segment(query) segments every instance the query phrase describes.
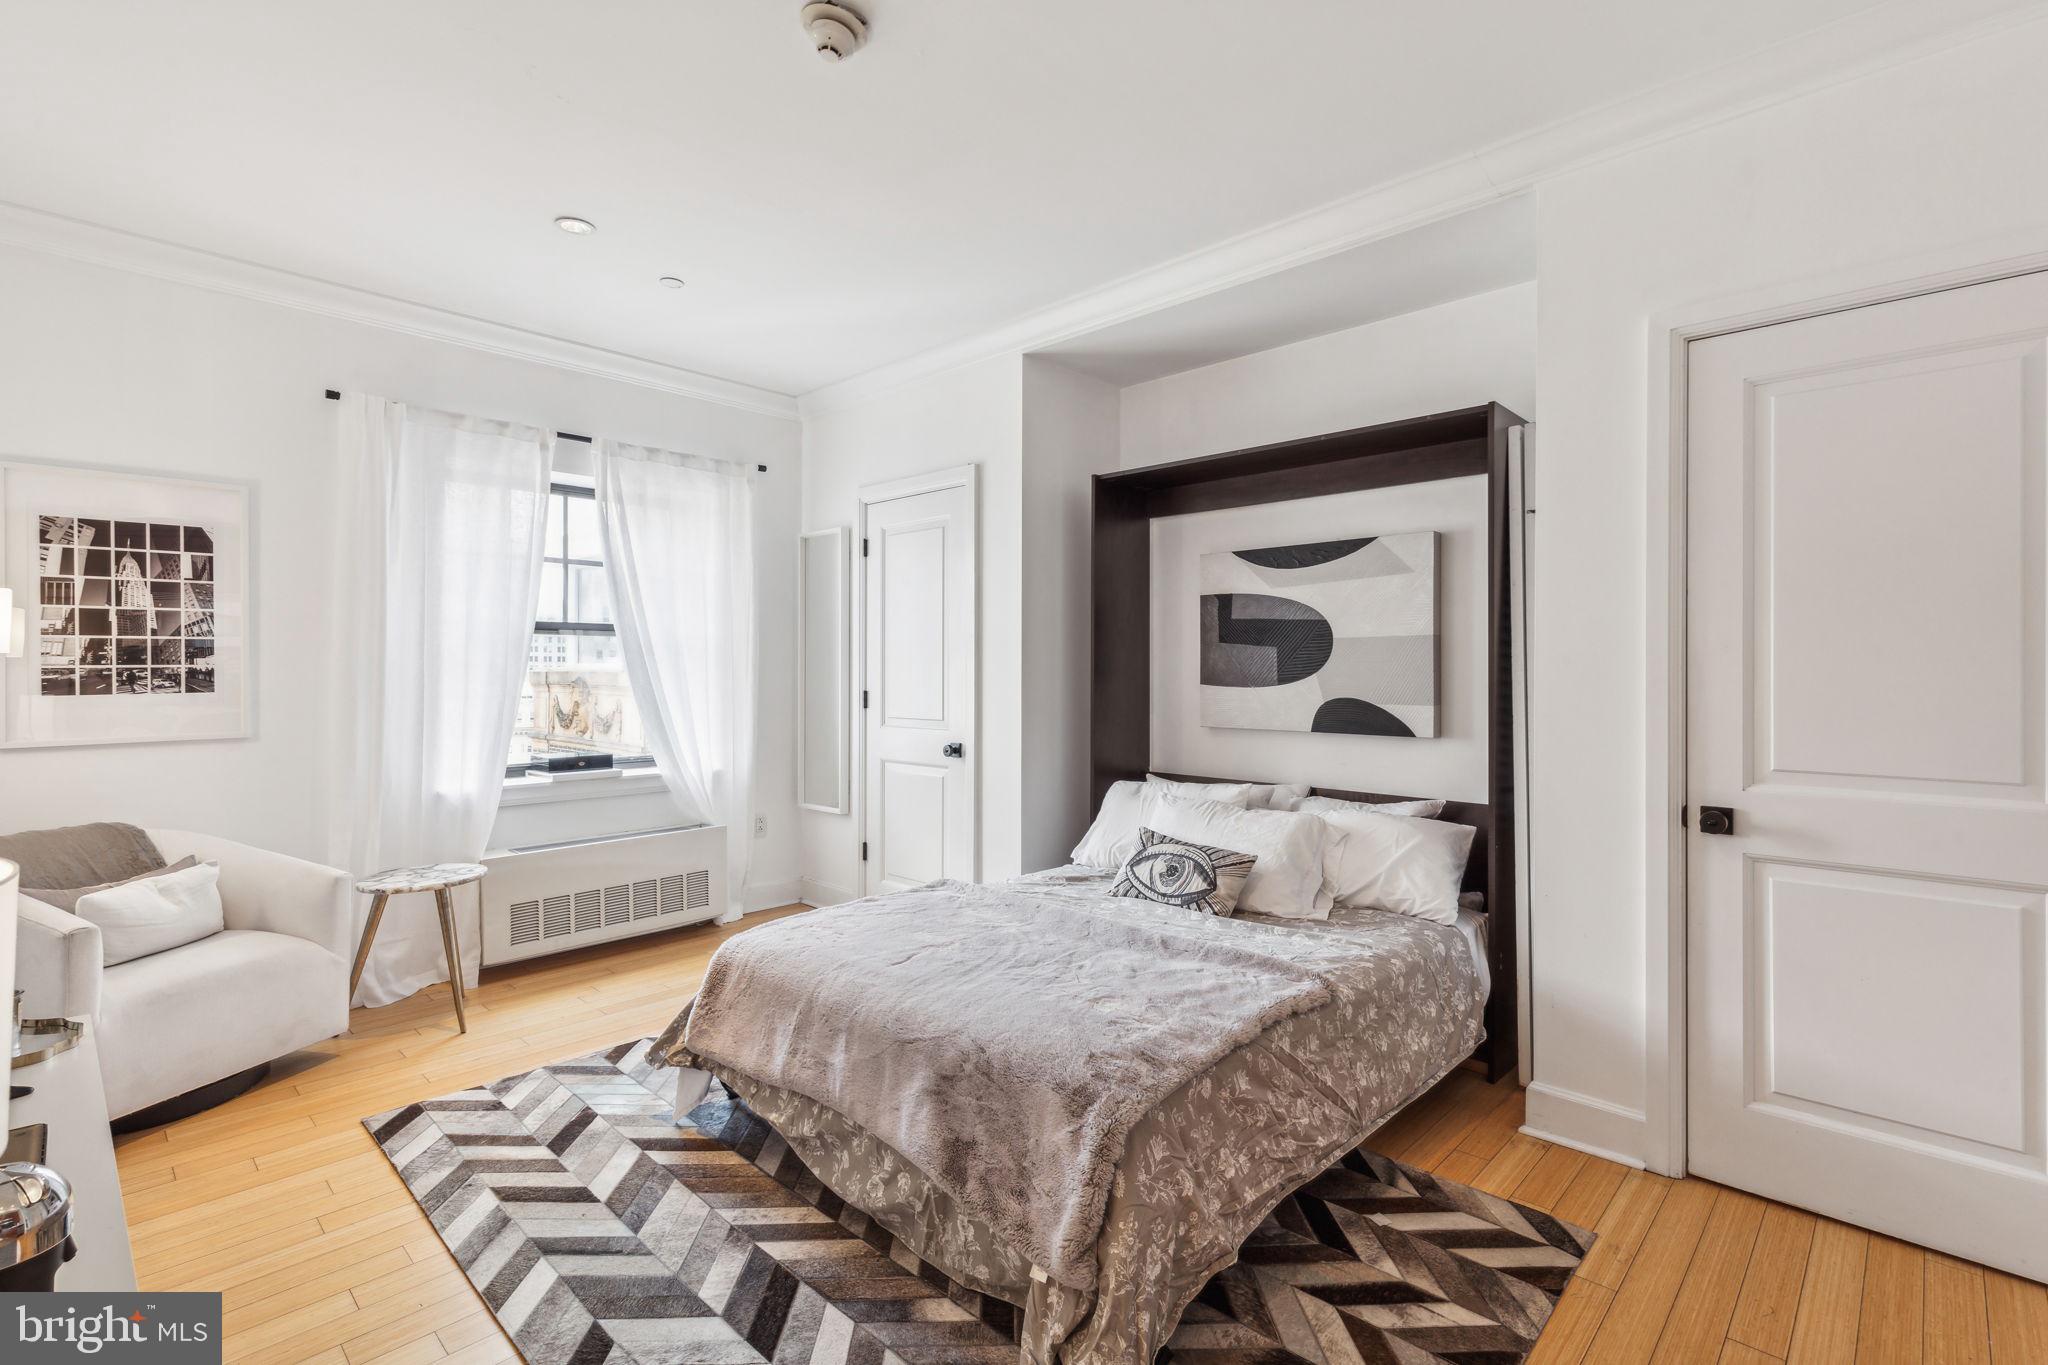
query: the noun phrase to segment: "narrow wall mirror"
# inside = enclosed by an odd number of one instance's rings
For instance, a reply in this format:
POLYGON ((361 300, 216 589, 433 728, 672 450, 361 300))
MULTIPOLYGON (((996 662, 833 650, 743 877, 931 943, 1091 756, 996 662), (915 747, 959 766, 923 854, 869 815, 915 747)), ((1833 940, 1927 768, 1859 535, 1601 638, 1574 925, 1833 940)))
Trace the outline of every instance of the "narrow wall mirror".
POLYGON ((800 804, 806 809, 842 814, 849 810, 848 695, 849 658, 848 579, 850 532, 841 527, 804 534, 800 539, 799 672, 801 683, 799 741, 800 804))

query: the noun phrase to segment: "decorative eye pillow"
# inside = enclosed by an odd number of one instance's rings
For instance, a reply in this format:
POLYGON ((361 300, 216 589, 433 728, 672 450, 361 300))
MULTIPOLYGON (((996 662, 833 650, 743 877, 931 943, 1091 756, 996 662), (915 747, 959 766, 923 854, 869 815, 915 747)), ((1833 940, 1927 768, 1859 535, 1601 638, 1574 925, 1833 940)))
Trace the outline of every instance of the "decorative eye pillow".
POLYGON ((1119 781, 1106 792, 1093 824, 1070 855, 1074 863, 1116 872, 1138 847, 1143 803, 1152 796, 1165 793, 1202 801, 1211 801, 1242 808, 1253 789, 1249 784, 1213 784, 1172 782, 1149 774, 1145 782, 1119 781))
POLYGON ((1233 912, 1256 859, 1254 855, 1181 841, 1148 828, 1140 828, 1138 849, 1123 863, 1110 894, 1181 907, 1212 916, 1227 917, 1233 912))

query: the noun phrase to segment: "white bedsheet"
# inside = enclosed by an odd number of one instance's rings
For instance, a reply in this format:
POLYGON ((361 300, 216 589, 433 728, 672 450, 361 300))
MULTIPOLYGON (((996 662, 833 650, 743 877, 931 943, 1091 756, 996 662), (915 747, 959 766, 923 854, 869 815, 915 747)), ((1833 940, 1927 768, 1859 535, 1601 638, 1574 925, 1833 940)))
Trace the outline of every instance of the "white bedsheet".
POLYGON ((1491 980, 1488 962, 1488 950, 1486 938, 1488 923, 1487 914, 1469 909, 1459 909, 1455 928, 1470 948, 1474 964, 1480 980, 1490 994, 1491 980))

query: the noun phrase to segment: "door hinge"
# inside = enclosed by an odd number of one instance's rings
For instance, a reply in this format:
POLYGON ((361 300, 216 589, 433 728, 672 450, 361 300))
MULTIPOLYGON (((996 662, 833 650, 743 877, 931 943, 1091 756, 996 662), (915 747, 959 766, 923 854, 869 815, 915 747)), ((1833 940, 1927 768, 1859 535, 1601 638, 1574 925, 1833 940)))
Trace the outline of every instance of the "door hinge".
POLYGON ((864 840, 861 845, 861 862, 866 863, 869 859, 869 844, 864 840))
POLYGON ((1681 828, 1689 828, 1689 807, 1682 805, 1680 811, 1680 822, 1681 828))
POLYGON ((861 553, 864 558, 869 556, 869 541, 867 537, 863 537, 861 543, 861 553))
POLYGON ((869 693, 867 689, 863 689, 861 705, 863 710, 869 709, 869 693))

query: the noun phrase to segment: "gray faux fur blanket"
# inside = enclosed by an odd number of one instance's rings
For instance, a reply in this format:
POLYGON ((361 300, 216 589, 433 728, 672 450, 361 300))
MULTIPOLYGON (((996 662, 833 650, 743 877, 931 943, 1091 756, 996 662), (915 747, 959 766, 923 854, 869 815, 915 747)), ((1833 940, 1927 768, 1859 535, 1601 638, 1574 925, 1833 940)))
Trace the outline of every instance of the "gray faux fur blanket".
POLYGON ((1252 925, 1239 937, 1181 909, 1107 898, 1085 910, 1019 887, 939 883, 766 924, 729 940, 713 957, 678 1050, 825 1104, 887 1143, 1054 1279, 1077 1288, 1093 1286, 1096 1245, 1110 1186, 1132 1126, 1169 1095, 1274 1024, 1328 1003, 1331 992, 1319 969, 1275 952, 1252 925))

